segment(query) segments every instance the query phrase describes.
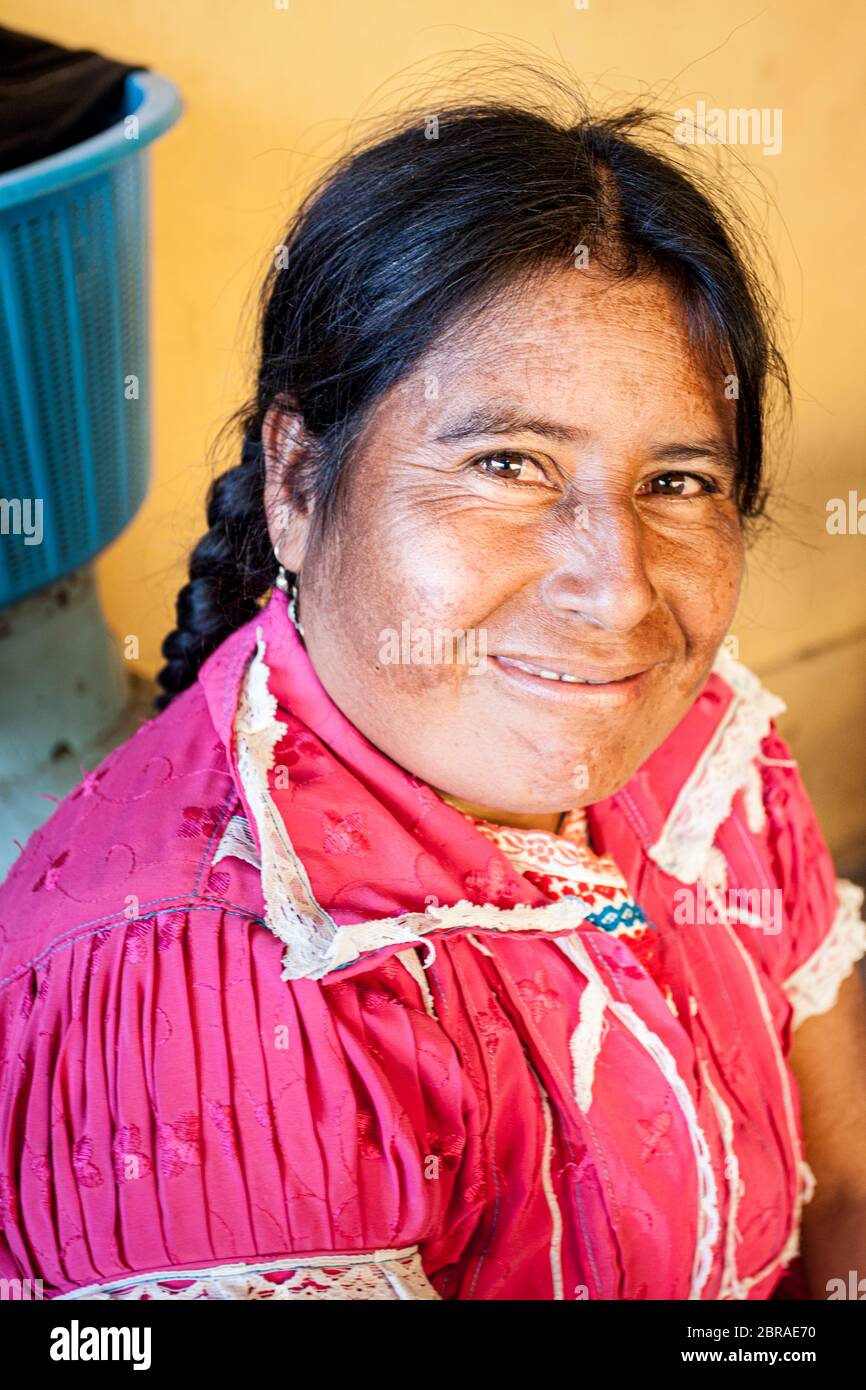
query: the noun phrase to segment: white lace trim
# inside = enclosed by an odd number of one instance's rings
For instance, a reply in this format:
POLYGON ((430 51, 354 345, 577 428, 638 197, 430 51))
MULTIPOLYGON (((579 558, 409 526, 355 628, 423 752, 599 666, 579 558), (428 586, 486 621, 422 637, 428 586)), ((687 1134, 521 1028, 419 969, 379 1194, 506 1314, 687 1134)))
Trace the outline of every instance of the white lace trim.
POLYGON ((573 1066, 573 1089, 575 1100, 581 1112, 586 1113, 591 1106, 595 1066, 602 1045, 605 1022, 604 1015, 606 1004, 605 991, 594 981, 589 981, 582 992, 579 1002, 579 1021, 571 1036, 569 1048, 573 1066))
POLYGON ((783 988, 793 1007, 792 1027, 796 1028, 808 1017, 826 1012, 835 1003, 841 983, 851 972, 856 962, 866 954, 866 926, 861 915, 864 899, 864 890, 847 879, 839 879, 836 884, 838 907, 832 926, 816 950, 784 981, 783 988))
POLYGON ((283 978, 315 977, 326 963, 339 931, 335 922, 315 901, 305 869, 295 852, 282 819, 269 791, 267 775, 274 764, 275 749, 285 736, 286 728, 277 718, 277 701, 268 687, 268 668, 264 660, 265 645, 260 624, 256 629, 257 650, 242 679, 234 727, 238 771, 259 832, 261 848, 261 874, 266 922, 271 931, 286 944, 283 978))
POLYGON ((239 858, 261 871, 261 859, 248 820, 243 815, 235 814, 229 821, 221 838, 212 862, 213 866, 227 856, 239 858))
POLYGON ((433 999, 424 967, 419 958, 416 948, 411 947, 396 953, 397 957, 418 986, 426 1011, 431 1019, 438 1022, 433 999))
POLYGON ((745 1186, 740 1176, 739 1164, 734 1145, 733 1117, 729 1108, 712 1082, 707 1065, 698 1058, 699 1068, 716 1113, 725 1156, 724 1174, 728 1187, 728 1201, 726 1217, 722 1276, 718 1300, 745 1298, 737 1277, 736 1246, 740 1238, 736 1223, 740 1200, 744 1193, 745 1186))
MULTIPOLYGON (((539 905, 519 904, 506 910, 491 904, 476 904, 463 900, 451 906, 428 907, 424 913, 409 913, 340 927, 322 968, 313 974, 311 978, 320 978, 383 946, 402 943, 425 946, 428 954, 422 966, 427 970, 435 959, 435 946, 426 934, 470 927, 474 930, 504 931, 570 932, 593 912, 593 906, 574 896, 539 905)), ((285 969, 281 978, 293 978, 285 969)))
POLYGON ((666 872, 683 882, 693 883, 706 875, 718 879, 719 867, 710 855, 718 828, 728 816, 737 791, 744 789, 749 827, 754 831, 762 829, 764 816, 758 769, 755 764, 772 719, 787 707, 782 699, 764 688, 758 677, 723 648, 719 648, 713 668, 733 690, 733 699, 694 769, 681 788, 657 842, 649 850, 650 857, 666 872))
POLYGON ((321 1254, 310 1258, 285 1257, 271 1262, 230 1264, 194 1269, 174 1269, 86 1286, 58 1296, 59 1300, 224 1300, 228 1299, 393 1301, 398 1300, 440 1300, 440 1296, 426 1278, 417 1246, 398 1250, 382 1250, 367 1254, 335 1253, 331 1260, 321 1254), (266 1278, 269 1273, 289 1273, 281 1283, 275 1283, 266 1278), (191 1281, 184 1289, 171 1289, 167 1284, 191 1281))
POLYGON ((652 1032, 631 1006, 614 998, 606 986, 584 944, 576 934, 568 937, 557 937, 557 944, 585 976, 605 994, 605 1005, 624 1025, 656 1063, 671 1089, 684 1117, 694 1153, 698 1186, 697 1230, 689 1296, 689 1300, 699 1300, 712 1269, 714 1248, 720 1229, 718 1194, 709 1148, 691 1096, 677 1068, 675 1058, 657 1035, 652 1032))
POLYGON ((481 953, 493 959, 493 953, 480 941, 471 933, 467 933, 467 940, 481 953))
POLYGON ((564 1285, 562 1263, 562 1245, 563 1221, 552 1178, 551 1170, 553 1151, 553 1120, 548 1094, 531 1062, 527 1059, 527 1066, 537 1085, 544 1123, 544 1143, 541 1168, 542 1187, 551 1217, 551 1235, 549 1251, 553 1296, 554 1301, 564 1300, 564 1285))

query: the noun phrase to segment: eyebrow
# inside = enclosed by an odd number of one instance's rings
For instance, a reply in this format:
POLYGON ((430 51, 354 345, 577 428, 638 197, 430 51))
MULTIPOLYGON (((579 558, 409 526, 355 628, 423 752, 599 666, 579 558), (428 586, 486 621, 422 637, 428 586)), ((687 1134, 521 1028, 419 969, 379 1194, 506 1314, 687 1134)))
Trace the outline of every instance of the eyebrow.
MULTIPOLYGON (((484 403, 471 409, 465 414, 446 423, 445 429, 433 437, 435 443, 449 443, 478 436, 529 433, 563 443, 587 443, 591 436, 589 431, 580 427, 570 427, 556 421, 525 413, 519 405, 508 402, 498 403, 484 403)), ((733 473, 737 473, 739 465, 736 450, 721 436, 710 436, 687 443, 674 442, 652 448, 649 455, 660 462, 686 462, 709 458, 733 473)))
POLYGON ((709 458, 735 475, 739 470, 739 461, 736 451, 724 438, 715 436, 689 444, 674 443, 657 447, 650 450, 650 456, 660 462, 688 462, 709 458))
POLYGON ((523 414, 520 406, 506 402, 501 404, 493 403, 484 403, 471 409, 451 423, 446 422, 445 431, 433 437, 435 442, 444 443, 481 435, 520 433, 533 433, 562 442, 585 442, 588 438, 588 431, 578 428, 573 428, 536 416, 523 414))

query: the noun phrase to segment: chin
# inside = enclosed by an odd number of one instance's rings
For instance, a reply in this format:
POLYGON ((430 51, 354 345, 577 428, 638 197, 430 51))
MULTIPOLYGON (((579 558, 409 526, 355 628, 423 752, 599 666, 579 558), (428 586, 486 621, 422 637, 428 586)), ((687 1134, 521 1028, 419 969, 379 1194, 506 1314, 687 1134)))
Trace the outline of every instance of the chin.
POLYGON ((597 758, 582 765, 579 754, 566 766, 558 759, 561 775, 556 778, 556 787, 544 793, 545 809, 555 809, 554 800, 561 809, 585 806, 608 799, 623 789, 658 745, 650 740, 629 751, 629 756, 623 758, 623 748, 617 748, 616 756, 597 758))
POLYGON ((489 782, 476 789, 475 794, 454 793, 475 804, 495 806, 517 813, 551 814, 587 806, 605 800, 618 792, 627 784, 640 764, 635 762, 635 766, 617 773, 594 774, 591 767, 588 771, 588 777, 584 785, 579 779, 559 778, 554 786, 549 784, 539 790, 537 778, 530 777, 519 787, 497 788, 489 782))

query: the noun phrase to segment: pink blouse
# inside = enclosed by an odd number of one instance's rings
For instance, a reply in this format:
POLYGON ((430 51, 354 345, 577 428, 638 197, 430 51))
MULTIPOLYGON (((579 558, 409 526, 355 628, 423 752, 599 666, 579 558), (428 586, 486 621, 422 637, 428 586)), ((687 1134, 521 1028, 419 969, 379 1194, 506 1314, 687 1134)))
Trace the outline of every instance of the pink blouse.
POLYGON ((861 890, 837 878, 797 769, 772 720, 782 704, 725 653, 686 718, 617 795, 568 818, 559 837, 473 822, 373 748, 328 699, 276 590, 266 606, 212 655, 195 684, 89 774, 27 843, 0 892, 0 1276, 42 1279, 46 1295, 65 1298, 768 1299, 797 1255, 801 1211, 814 1183, 803 1158, 797 1089, 787 1060, 792 1027, 832 1005, 839 984, 866 949, 861 890))

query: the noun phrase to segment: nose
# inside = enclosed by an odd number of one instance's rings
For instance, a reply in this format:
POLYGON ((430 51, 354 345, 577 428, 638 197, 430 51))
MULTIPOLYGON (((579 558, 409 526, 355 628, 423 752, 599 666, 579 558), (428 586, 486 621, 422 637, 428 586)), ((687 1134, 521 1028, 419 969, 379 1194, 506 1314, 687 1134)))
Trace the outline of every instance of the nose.
POLYGON ((597 501, 589 509, 577 509, 576 523, 567 541, 566 559, 545 577, 542 583, 542 600, 559 618, 566 612, 600 629, 624 633, 636 628, 655 605, 657 595, 648 570, 646 540, 639 517, 630 503, 624 500, 601 505, 597 501))

